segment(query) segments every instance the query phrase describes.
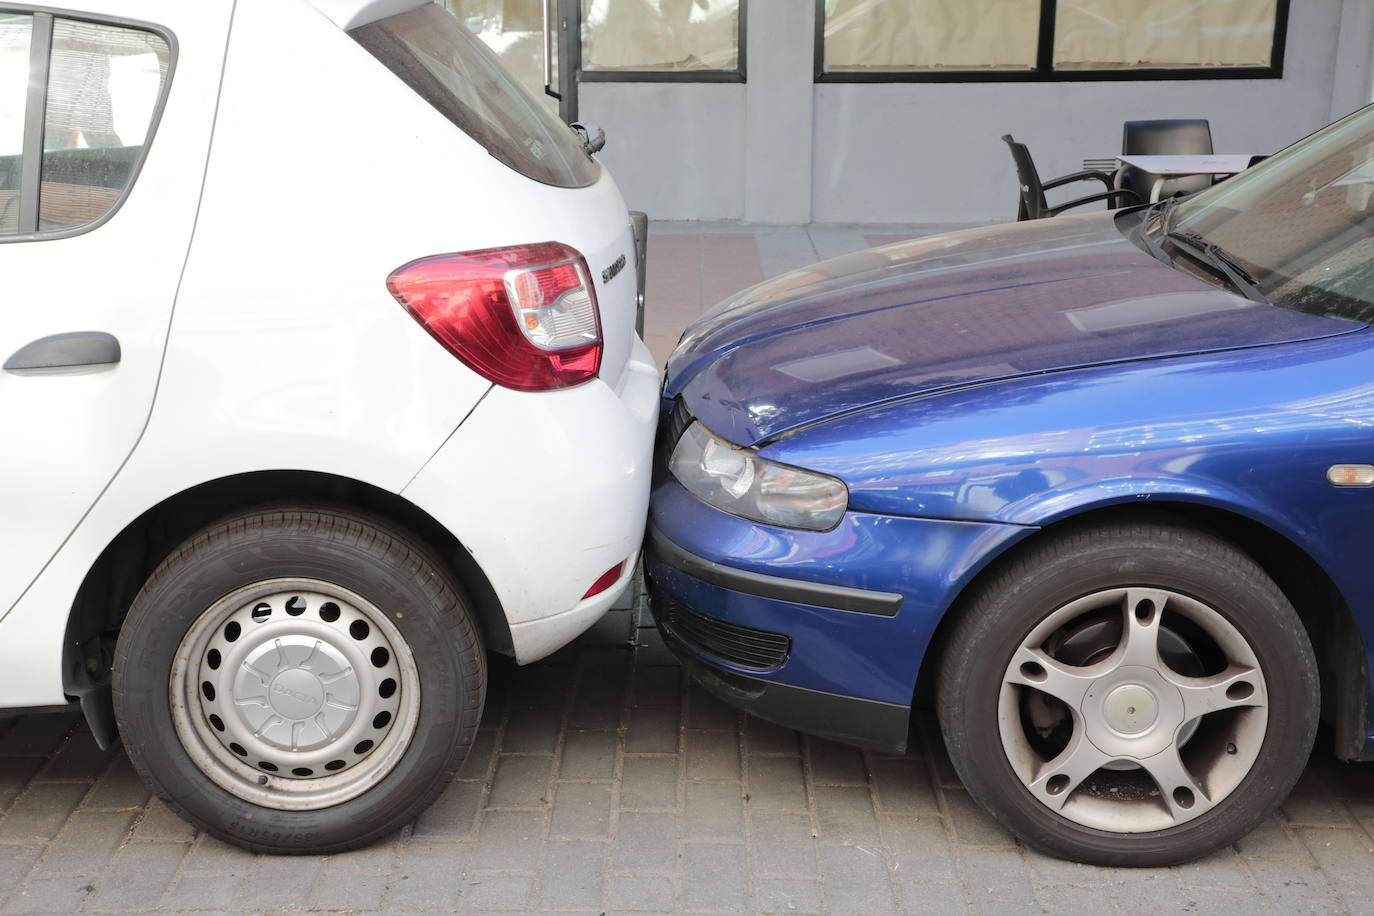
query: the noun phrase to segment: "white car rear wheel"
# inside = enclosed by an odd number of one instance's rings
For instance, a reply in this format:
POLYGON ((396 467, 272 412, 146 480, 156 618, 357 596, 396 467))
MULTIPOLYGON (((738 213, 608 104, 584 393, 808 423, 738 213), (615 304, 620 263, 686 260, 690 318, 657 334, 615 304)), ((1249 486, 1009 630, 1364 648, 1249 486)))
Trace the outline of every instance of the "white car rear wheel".
POLYGON ((188 821, 226 840, 259 851, 324 853, 362 845, 409 822, 439 795, 468 753, 480 718, 486 681, 485 657, 472 616, 451 574, 424 543, 377 520, 335 510, 273 510, 233 517, 196 535, 160 564, 136 599, 121 631, 113 670, 116 713, 131 761, 157 794, 188 821))

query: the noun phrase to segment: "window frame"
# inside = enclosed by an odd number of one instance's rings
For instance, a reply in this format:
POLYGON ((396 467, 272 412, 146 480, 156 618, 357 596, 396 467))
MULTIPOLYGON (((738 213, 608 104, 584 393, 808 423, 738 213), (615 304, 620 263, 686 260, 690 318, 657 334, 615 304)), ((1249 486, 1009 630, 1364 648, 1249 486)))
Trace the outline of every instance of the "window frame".
POLYGON ((739 0, 739 15, 737 35, 738 54, 736 67, 731 69, 689 70, 587 70, 582 67, 582 29, 581 0, 576 0, 574 7, 576 20, 573 24, 577 57, 573 69, 577 83, 607 83, 626 82, 649 83, 747 83, 747 38, 748 0, 739 0))
POLYGON ((31 5, 22 6, 0 2, 0 12, 32 16, 28 93, 26 98, 19 184, 19 232, 0 236, 0 244, 49 240, 76 236, 95 230, 110 220, 122 207, 136 185, 162 119, 178 59, 178 41, 170 29, 157 24, 123 17, 97 15, 55 7, 31 5), (139 156, 132 169, 127 183, 108 209, 97 218, 81 225, 45 231, 36 229, 40 207, 44 129, 46 125, 46 105, 51 73, 53 31, 57 18, 144 31, 157 35, 166 43, 168 50, 167 70, 139 156), (34 226, 32 230, 24 231, 24 225, 34 226))
POLYGON ((1282 79, 1290 0, 1276 0, 1273 42, 1270 65, 1266 67, 1219 66, 1215 67, 1103 69, 1055 69, 1053 61, 1056 17, 1058 0, 1040 0, 1040 17, 1035 68, 1027 70, 912 70, 831 71, 825 70, 825 0, 815 0, 814 83, 885 83, 1066 82, 1245 79, 1282 79))

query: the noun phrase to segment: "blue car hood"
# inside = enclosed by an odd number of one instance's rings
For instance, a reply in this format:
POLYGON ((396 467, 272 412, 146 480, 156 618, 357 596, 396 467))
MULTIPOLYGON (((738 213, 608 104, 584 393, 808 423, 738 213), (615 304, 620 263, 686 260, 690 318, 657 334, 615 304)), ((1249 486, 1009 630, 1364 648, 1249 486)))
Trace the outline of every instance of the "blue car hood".
POLYGON ((775 278, 727 300, 690 326, 669 361, 665 397, 682 396, 693 414, 716 433, 741 445, 752 445, 828 418, 937 390, 1074 368, 1308 339, 1346 332, 1362 325, 1251 302, 1159 262, 1126 238, 1108 213, 997 226, 924 238, 854 253, 775 278))

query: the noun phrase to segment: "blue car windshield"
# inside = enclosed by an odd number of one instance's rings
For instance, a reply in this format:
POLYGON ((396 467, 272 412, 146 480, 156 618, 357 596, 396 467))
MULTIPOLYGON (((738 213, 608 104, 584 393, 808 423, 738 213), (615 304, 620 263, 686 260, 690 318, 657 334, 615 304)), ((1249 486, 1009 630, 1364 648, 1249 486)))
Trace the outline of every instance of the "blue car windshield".
POLYGON ((1273 304, 1300 311, 1364 322, 1374 321, 1374 109, 1373 105, 1331 125, 1245 171, 1196 195, 1179 200, 1157 223, 1166 224, 1156 230, 1200 236, 1220 249, 1250 275, 1261 293, 1273 304))

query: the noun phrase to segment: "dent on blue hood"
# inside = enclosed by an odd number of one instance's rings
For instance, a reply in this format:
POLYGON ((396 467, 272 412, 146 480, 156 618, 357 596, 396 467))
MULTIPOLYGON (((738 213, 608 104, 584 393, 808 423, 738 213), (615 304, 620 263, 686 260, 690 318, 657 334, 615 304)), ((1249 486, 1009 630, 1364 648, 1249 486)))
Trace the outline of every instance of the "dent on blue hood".
POLYGON ((778 277, 729 298, 689 327, 668 363, 667 397, 683 396, 693 415, 720 436, 750 446, 833 416, 947 388, 1106 363, 1150 359, 1324 337, 1364 326, 1252 302, 1163 264, 1137 247, 1119 231, 1111 213, 1004 225, 923 238, 847 255, 778 277))

